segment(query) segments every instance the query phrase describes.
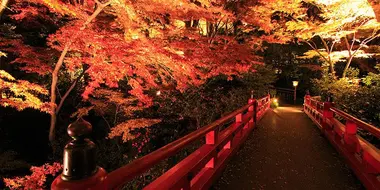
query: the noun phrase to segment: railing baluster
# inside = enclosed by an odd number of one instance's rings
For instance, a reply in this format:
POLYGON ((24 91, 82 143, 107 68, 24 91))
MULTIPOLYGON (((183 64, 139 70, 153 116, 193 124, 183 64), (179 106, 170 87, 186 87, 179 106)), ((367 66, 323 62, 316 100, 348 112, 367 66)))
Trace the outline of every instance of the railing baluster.
POLYGON ((215 145, 217 141, 218 137, 219 128, 216 130, 211 131, 206 134, 206 144, 213 145, 215 145))
POLYGON ((357 126, 354 122, 347 120, 346 122, 344 138, 344 143, 345 141, 346 148, 352 152, 356 151, 356 146, 358 142, 357 133, 357 126))
POLYGON ((180 189, 183 190, 190 190, 191 188, 191 179, 187 179, 184 183, 184 186, 180 189))
MULTIPOLYGON (((243 114, 241 113, 239 113, 239 114, 235 116, 235 121, 236 127, 239 127, 238 123, 241 123, 243 118, 243 114)), ((241 130, 240 128, 237 132, 236 137, 241 137, 243 132, 242 128, 241 130)))
POLYGON ((309 91, 307 91, 305 96, 304 99, 304 110, 308 111, 308 106, 310 103, 310 96, 309 91))
POLYGON ((228 141, 223 147, 223 149, 231 149, 231 141, 228 141))
POLYGON ((212 158, 211 158, 208 163, 207 163, 205 167, 208 168, 214 168, 215 167, 215 163, 217 158, 216 156, 212 158))
POLYGON ((253 117, 250 121, 250 124, 252 119, 253 125, 257 124, 256 123, 257 119, 257 101, 254 99, 253 94, 249 100, 248 99, 248 104, 252 104, 253 102, 253 105, 249 106, 248 111, 249 112, 253 112, 253 117))
MULTIPOLYGON (((363 164, 365 172, 372 176, 379 175, 380 167, 380 159, 378 155, 376 155, 375 151, 369 149, 369 147, 367 147, 364 151, 363 149, 362 161, 363 159, 363 164), (372 155, 371 153, 372 151, 372 155)), ((379 183, 380 185, 380 182, 378 182, 379 183)))
POLYGON ((325 130, 332 130, 332 126, 330 126, 331 122, 332 118, 333 120, 333 115, 334 115, 332 111, 329 109, 333 106, 332 102, 324 102, 323 107, 324 105, 323 110, 323 120, 321 125, 324 131, 325 130))
MULTIPOLYGON (((215 130, 211 131, 210 132, 206 134, 206 144, 215 146, 216 143, 217 145, 219 133, 219 128, 218 126, 215 130)), ((205 166, 207 168, 214 168, 216 163, 217 155, 216 153, 215 156, 210 159, 205 166)))

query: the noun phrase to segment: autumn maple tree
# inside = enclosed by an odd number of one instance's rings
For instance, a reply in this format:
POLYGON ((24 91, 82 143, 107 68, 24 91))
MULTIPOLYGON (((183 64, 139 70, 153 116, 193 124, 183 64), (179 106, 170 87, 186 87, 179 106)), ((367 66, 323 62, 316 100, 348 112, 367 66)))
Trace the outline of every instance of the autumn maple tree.
POLYGON ((51 121, 49 138, 53 141, 56 122, 56 117, 66 99, 79 82, 86 84, 81 96, 87 102, 96 89, 105 87, 118 90, 118 82, 125 79, 131 88, 128 93, 139 100, 139 106, 146 107, 151 106, 152 100, 145 92, 150 89, 158 89, 163 86, 173 86, 181 92, 189 86, 196 86, 201 84, 209 78, 220 74, 235 75, 251 71, 251 64, 259 64, 260 57, 254 55, 249 45, 239 43, 234 37, 229 35, 228 28, 235 20, 234 15, 223 8, 223 2, 197 1, 171 1, 165 0, 132 2, 112 0, 104 2, 98 1, 75 1, 41 0, 25 1, 19 0, 9 6, 15 12, 9 16, 19 21, 28 20, 35 18, 50 19, 59 22, 65 21, 55 33, 48 35, 47 44, 53 51, 49 54, 45 50, 42 54, 36 49, 17 40, 2 39, 1 44, 5 51, 13 52, 19 57, 13 62, 21 64, 24 71, 51 76, 50 91, 50 106, 51 121), (57 91, 62 76, 69 76, 70 86, 64 92, 57 103, 57 91), (46 55, 57 55, 56 63, 44 59, 46 55), (201 32, 196 28, 202 28, 202 23, 208 26, 205 34, 201 32))
MULTIPOLYGON (((5 12, 3 5, 1 10, 11 19, 24 24, 37 23, 41 20, 53 24, 55 28, 43 39, 47 41, 42 48, 27 44, 22 36, 1 36, 0 47, 2 52, 13 54, 17 58, 11 62, 17 64, 23 72, 36 74, 41 77, 48 77, 51 82, 32 81, 29 86, 21 86, 29 92, 35 83, 41 87, 38 106, 32 104, 28 107, 39 109, 42 108, 51 115, 49 139, 54 140, 57 117, 66 100, 79 85, 82 99, 94 105, 78 110, 77 116, 102 106, 95 97, 105 97, 112 104, 120 104, 121 100, 113 100, 108 97, 128 98, 133 97, 137 102, 128 100, 124 107, 130 107, 127 112, 152 105, 151 91, 170 88, 182 91, 191 86, 199 86, 208 79, 221 74, 231 76, 254 71, 251 66, 255 64, 261 64, 261 57, 256 55, 256 51, 264 51, 262 41, 273 43, 284 43, 300 40, 308 45, 330 65, 330 71, 334 73, 332 54, 335 45, 338 41, 348 45, 347 68, 354 56, 358 56, 362 47, 378 36, 377 25, 370 24, 375 15, 367 15, 370 6, 367 1, 357 1, 366 6, 362 11, 349 11, 345 8, 351 1, 335 1, 329 4, 322 0, 293 1, 289 0, 257 0, 235 1, 211 0, 143 0, 139 1, 117 0, 100 1, 96 0, 70 1, 56 0, 17 0, 7 4, 5 12), (103 93, 97 94, 99 88, 122 94, 121 96, 108 96, 103 93), (372 28, 372 34, 367 38, 358 38, 360 31, 367 31, 372 28), (321 50, 314 41, 318 36, 325 50, 321 50), (120 81, 126 81, 128 88, 120 88, 120 81), (51 89, 49 93, 41 89, 51 89), (46 104, 51 109, 45 110, 46 104), (50 100, 45 103, 47 95, 50 100), (63 86, 63 81, 69 85, 63 86)), ((33 96, 27 94, 16 94, 14 90, 8 87, 7 99, 17 95, 21 101, 33 96)), ((8 83, 23 84, 8 76, 9 72, 2 80, 8 83)), ((17 103, 1 105, 14 105, 17 109, 17 103)), ((13 26, 2 26, 11 29, 13 26)), ((6 1, 1 2, 6 5, 6 1)))
POLYGON ((353 57, 367 57, 372 55, 365 53, 362 49, 367 47, 367 44, 379 36, 379 31, 380 26, 370 5, 367 1, 356 1, 341 0, 337 1, 311 1, 310 3, 303 6, 309 8, 302 14, 300 14, 300 18, 286 22, 287 31, 289 32, 301 42, 305 43, 310 46, 313 50, 306 52, 304 58, 310 58, 318 55, 328 66, 330 71, 335 77, 335 71, 334 67, 335 63, 344 59, 346 64, 341 77, 345 78, 353 57), (322 46, 322 48, 318 45, 319 41, 322 46), (337 47, 337 45, 341 45, 343 47, 337 47), (309 11, 314 10, 314 12, 309 11))
MULTIPOLYGON (((0 0, 0 18, 7 22, 0 24, 0 58, 5 61, 6 68, 0 68, 0 106, 11 107, 20 111, 29 108, 39 110, 50 115, 49 141, 54 141, 56 128, 60 123, 59 114, 71 115, 72 118, 81 118, 93 112, 105 121, 108 140, 119 136, 122 143, 140 138, 130 144, 141 153, 143 144, 148 142, 148 132, 144 134, 137 132, 141 129, 161 122, 162 118, 151 118, 139 117, 133 114, 153 105, 157 95, 175 101, 175 97, 169 92, 183 93, 191 86, 194 93, 198 93, 200 85, 219 75, 226 75, 226 80, 231 80, 250 72, 255 72, 254 65, 263 64, 259 52, 265 51, 264 42, 285 44, 291 42, 301 45, 307 45, 312 49, 306 53, 303 58, 320 57, 332 75, 336 76, 334 65, 339 61, 346 61, 342 77, 346 77, 352 61, 355 57, 366 57, 374 55, 367 51, 371 42, 379 36, 379 25, 375 18, 379 18, 378 2, 371 0, 201 0, 16 0, 11 1, 0 0), (81 100, 79 104, 70 103, 70 97, 81 100), (34 31, 26 35, 23 30, 34 31)), ((46 176, 55 175, 61 168, 60 163, 31 168, 32 175, 4 180, 9 188, 41 189, 46 188, 46 176)), ((203 97, 195 96, 199 101, 206 100, 213 106, 218 96, 203 97)), ((205 117, 203 108, 197 108, 196 117, 205 117)), ((250 82, 265 79, 255 76, 250 82)), ((234 97, 225 95, 225 102, 234 97)), ((181 109, 191 108, 181 105, 181 109)))

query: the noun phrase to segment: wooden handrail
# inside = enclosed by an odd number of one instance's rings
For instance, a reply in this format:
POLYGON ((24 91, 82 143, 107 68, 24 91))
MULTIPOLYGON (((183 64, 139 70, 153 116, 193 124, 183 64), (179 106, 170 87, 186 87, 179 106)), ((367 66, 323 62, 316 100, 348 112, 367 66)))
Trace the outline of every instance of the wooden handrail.
POLYGON ((353 122, 357 124, 358 126, 366 131, 370 132, 372 135, 378 138, 380 138, 380 129, 359 119, 345 112, 334 107, 330 108, 330 110, 334 112, 336 114, 342 117, 346 120, 352 121, 353 122))
POLYGON ((290 93, 294 92, 294 89, 285 88, 275 87, 277 88, 273 88, 273 89, 281 91, 288 91, 290 93))
POLYGON ((143 173, 150 168, 161 161, 173 155, 195 141, 203 137, 209 132, 213 130, 228 121, 232 119, 238 114, 246 110, 256 102, 254 101, 240 108, 217 120, 212 123, 193 132, 181 138, 176 140, 153 152, 132 162, 127 165, 117 169, 108 174, 106 179, 110 189, 115 188, 129 181, 135 177, 143 173))
POLYGON ((324 135, 337 150, 345 159, 352 170, 367 189, 372 190, 378 190, 380 186, 380 181, 376 176, 380 176, 380 150, 375 146, 361 137, 357 133, 357 128, 360 128, 370 133, 375 137, 380 138, 380 129, 361 120, 345 112, 334 107, 333 102, 321 102, 312 98, 308 95, 306 95, 304 101, 304 111, 309 117, 321 130, 324 135), (335 116, 341 116, 346 122, 344 124, 338 120, 335 116), (319 109, 316 105, 322 105, 323 109, 319 109))
MULTIPOLYGON (((76 180, 70 180, 70 175, 75 174, 76 167, 74 158, 84 161, 89 158, 80 151, 82 145, 78 143, 77 147, 78 151, 69 154, 77 154, 64 158, 64 167, 67 171, 68 177, 61 175, 57 177, 52 184, 52 190, 63 189, 67 190, 72 189, 119 189, 124 185, 145 172, 160 162, 174 155, 196 141, 205 138, 205 143, 196 150, 158 178, 146 187, 146 189, 182 189, 201 189, 208 188, 225 166, 229 157, 236 153, 239 147, 248 137, 250 132, 255 127, 254 123, 260 119, 270 107, 270 96, 269 94, 263 98, 257 100, 250 98, 248 104, 226 115, 212 123, 197 130, 160 148, 159 149, 107 174, 104 169, 91 164, 91 169, 88 173, 93 173, 89 176, 76 176, 76 180), (228 127, 221 130, 220 126, 229 125, 228 127), (229 124, 232 119, 234 122, 229 124), (195 176, 193 180, 191 176, 195 176)), ((89 139, 87 139, 88 145, 91 149, 89 153, 93 152, 94 147, 89 139)))

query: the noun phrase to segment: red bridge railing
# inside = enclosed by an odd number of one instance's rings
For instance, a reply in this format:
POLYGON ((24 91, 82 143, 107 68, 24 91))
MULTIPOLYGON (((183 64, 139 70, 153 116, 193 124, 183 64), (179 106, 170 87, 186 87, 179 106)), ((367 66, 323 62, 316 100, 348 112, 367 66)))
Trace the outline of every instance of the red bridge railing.
POLYGON ((367 189, 374 190, 380 190, 380 150, 357 134, 358 129, 365 131, 377 138, 380 138, 380 129, 374 126, 364 122, 350 115, 349 114, 334 107, 332 102, 321 102, 307 95, 304 97, 304 111, 321 130, 330 142, 343 156, 351 168, 367 189), (339 120, 345 120, 344 124, 339 120))
POLYGON ((89 140, 82 137, 91 130, 91 125, 82 121, 70 125, 68 130, 69 134, 74 140, 69 143, 65 148, 64 155, 64 169, 62 174, 55 179, 52 185, 52 189, 118 189, 136 177, 142 174, 158 163, 182 150, 194 142, 205 138, 205 144, 201 146, 196 150, 143 189, 207 189, 220 174, 230 158, 237 151, 239 147, 246 139, 255 126, 255 122, 262 118, 270 106, 270 94, 260 99, 249 99, 248 104, 219 119, 214 122, 195 131, 147 155, 136 160, 129 164, 107 174, 102 168, 97 167, 93 164, 87 163, 85 159, 94 156, 94 148, 89 140), (234 122, 222 130, 221 127, 232 121, 234 122))

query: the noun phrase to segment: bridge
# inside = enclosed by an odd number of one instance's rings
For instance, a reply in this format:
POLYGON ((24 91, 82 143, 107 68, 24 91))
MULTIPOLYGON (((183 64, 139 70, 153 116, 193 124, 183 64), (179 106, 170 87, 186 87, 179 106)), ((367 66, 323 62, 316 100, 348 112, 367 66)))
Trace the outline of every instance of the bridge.
POLYGON ((287 106, 271 109, 271 97, 268 95, 259 99, 249 98, 248 104, 197 130, 127 165, 108 173, 96 164, 95 155, 95 144, 85 137, 91 132, 91 125, 82 119, 68 126, 68 134, 74 139, 65 147, 63 173, 54 180, 51 189, 122 189, 124 185, 162 161, 177 153, 195 142, 203 144, 193 152, 148 185, 144 189, 255 189, 361 189, 380 190, 380 151, 377 147, 361 137, 358 133, 366 132, 380 139, 380 129, 362 121, 334 107, 334 102, 322 102, 306 94, 303 107, 287 106))

